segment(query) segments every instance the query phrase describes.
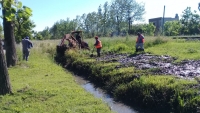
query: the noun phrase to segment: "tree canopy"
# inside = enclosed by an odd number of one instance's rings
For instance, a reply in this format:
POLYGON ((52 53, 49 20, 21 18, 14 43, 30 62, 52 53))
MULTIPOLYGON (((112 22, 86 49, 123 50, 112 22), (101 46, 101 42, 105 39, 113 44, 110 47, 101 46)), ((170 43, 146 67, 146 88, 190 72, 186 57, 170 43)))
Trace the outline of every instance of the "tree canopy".
MULTIPOLYGON (((129 21, 131 21, 131 23, 135 21, 141 21, 143 20, 143 16, 145 13, 144 3, 139 3, 134 0, 113 0, 110 4, 106 1, 103 5, 99 5, 97 9, 97 11, 91 12, 87 14, 82 14, 81 16, 77 15, 75 19, 71 20, 70 21, 68 17, 66 20, 61 20, 56 22, 52 27, 48 29, 50 35, 50 39, 55 39, 60 38, 65 34, 70 32, 74 30, 80 30, 85 31, 86 36, 91 37, 96 36, 94 35, 103 36, 109 36, 113 33, 117 32, 119 33, 123 32, 127 32, 129 28, 128 27, 129 21)), ((38 32, 43 36, 45 36, 44 40, 45 39, 46 39, 47 34, 47 29, 45 28, 42 32, 38 32)))
POLYGON ((192 12, 191 7, 187 7, 183 12, 182 15, 182 19, 181 17, 180 21, 174 21, 166 22, 164 26, 165 26, 165 35, 169 36, 184 35, 191 35, 200 34, 200 15, 196 12, 198 11, 193 11, 192 12))

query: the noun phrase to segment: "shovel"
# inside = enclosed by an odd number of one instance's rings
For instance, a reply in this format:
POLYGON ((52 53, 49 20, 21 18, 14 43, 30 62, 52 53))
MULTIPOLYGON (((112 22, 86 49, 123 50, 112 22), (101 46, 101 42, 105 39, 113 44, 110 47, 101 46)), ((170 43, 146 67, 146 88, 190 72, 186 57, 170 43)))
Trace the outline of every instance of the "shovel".
POLYGON ((90 57, 93 57, 94 56, 93 51, 94 53, 94 49, 93 47, 92 54, 90 54, 90 57))

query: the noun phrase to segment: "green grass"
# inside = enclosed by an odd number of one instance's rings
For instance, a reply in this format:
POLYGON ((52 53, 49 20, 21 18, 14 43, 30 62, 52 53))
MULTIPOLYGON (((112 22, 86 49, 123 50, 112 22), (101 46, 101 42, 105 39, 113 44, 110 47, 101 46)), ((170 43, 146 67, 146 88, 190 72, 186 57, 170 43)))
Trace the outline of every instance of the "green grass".
MULTIPOLYGON (((109 50, 109 52, 118 53, 128 53, 133 54, 135 52, 136 38, 138 37, 134 36, 128 36, 126 37, 111 37, 113 38, 107 37, 103 37, 99 39, 103 42, 102 43, 103 46, 102 51, 103 53, 107 53, 109 50)), ((169 39, 170 41, 170 38, 162 37, 145 37, 145 45, 144 43, 145 48, 151 47, 155 45, 160 45, 158 44, 166 43, 169 39)), ((89 43, 90 48, 93 48, 93 43, 94 45, 95 41, 94 39, 85 39, 85 41, 89 43)))
MULTIPOLYGON (((87 92, 80 86, 76 83, 71 73, 59 66, 53 62, 52 57, 48 53, 55 52, 55 45, 52 41, 47 42, 43 42, 36 41, 34 44, 34 48, 31 52, 29 62, 22 61, 18 62, 17 66, 9 68, 9 72, 11 83, 13 94, 11 95, 0 96, 0 112, 3 113, 107 113, 111 112, 108 106, 100 99, 95 98, 93 95, 87 92)), ((21 49, 17 49, 19 54, 21 49)))
POLYGON ((198 41, 189 42, 181 41, 182 42, 176 41, 170 41, 170 42, 163 44, 154 46, 146 49, 146 51, 152 53, 152 54, 163 55, 169 55, 178 59, 178 61, 190 59, 191 61, 192 59, 196 60, 200 59, 200 42, 198 41))
MULTIPOLYGON (((169 55, 178 59, 176 60, 179 61, 189 59, 193 59, 195 60, 200 59, 200 55, 199 57, 200 51, 200 41, 195 40, 193 41, 186 41, 183 39, 172 39, 172 37, 145 37, 145 42, 144 44, 145 52, 151 53, 157 55, 169 55)), ((100 38, 100 41, 101 39, 103 45, 102 52, 103 53, 111 52, 116 53, 125 53, 134 54, 135 50, 135 46, 136 36, 128 36, 126 37, 115 37, 111 38, 107 37, 100 38)), ((90 47, 93 47, 94 41, 96 40, 92 39, 85 39, 85 41, 89 43, 90 47)))

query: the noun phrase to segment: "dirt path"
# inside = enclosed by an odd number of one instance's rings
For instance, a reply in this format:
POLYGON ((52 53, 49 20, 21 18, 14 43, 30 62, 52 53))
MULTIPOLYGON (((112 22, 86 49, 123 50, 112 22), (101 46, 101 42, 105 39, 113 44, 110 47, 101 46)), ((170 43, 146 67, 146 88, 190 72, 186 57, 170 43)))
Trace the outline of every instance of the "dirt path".
POLYGON ((193 78, 199 76, 200 76, 200 60, 185 60, 178 63, 174 63, 175 60, 176 59, 169 56, 160 56, 148 54, 143 54, 133 55, 131 56, 127 54, 109 54, 99 59, 99 60, 107 62, 119 62, 121 65, 117 67, 117 68, 133 66, 139 69, 143 70, 148 69, 154 74, 155 74, 174 75, 179 77, 186 78, 193 78))

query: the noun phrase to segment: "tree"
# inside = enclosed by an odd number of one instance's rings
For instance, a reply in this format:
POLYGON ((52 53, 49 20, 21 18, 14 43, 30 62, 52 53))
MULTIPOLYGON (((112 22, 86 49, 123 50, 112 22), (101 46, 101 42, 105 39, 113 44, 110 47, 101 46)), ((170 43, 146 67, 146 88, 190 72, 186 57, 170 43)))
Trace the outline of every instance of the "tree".
POLYGON ((6 63, 5 60, 3 49, 2 42, 1 41, 3 40, 0 39, 0 95, 4 95, 10 93, 12 93, 10 82, 9 76, 6 63))
POLYGON ((13 1, 9 0, 1 0, 0 2, 2 7, 3 19, 4 37, 5 38, 6 50, 7 61, 10 60, 12 61, 8 63, 10 64, 9 65, 6 63, 3 50, 1 39, 0 40, 0 95, 4 95, 12 92, 11 85, 10 86, 10 81, 8 72, 7 65, 10 66, 11 64, 14 65, 16 64, 16 53, 15 42, 13 28, 12 20, 14 16, 13 11, 14 13, 14 9, 11 8, 11 3, 13 3, 13 1), (10 44, 9 46, 7 45, 10 44), (12 52, 14 53, 11 53, 12 52), (11 58, 12 57, 14 58, 11 58))
POLYGON ((41 40, 43 40, 43 37, 40 32, 38 33, 36 33, 34 37, 34 39, 41 40))
POLYGON ((155 32, 156 27, 152 24, 154 23, 148 23, 150 24, 146 24, 145 27, 145 31, 144 31, 146 35, 153 36, 155 32))
POLYGON ((33 30, 32 30, 35 26, 34 22, 30 20, 30 16, 32 16, 32 11, 29 7, 25 6, 17 8, 15 23, 15 34, 16 42, 19 43, 20 43, 22 38, 27 36, 31 37, 31 35, 33 32, 33 30))
POLYGON ((57 22, 51 27, 50 32, 52 35, 52 39, 57 39, 61 38, 62 35, 60 35, 59 30, 60 30, 59 27, 59 22, 57 22))
POLYGON ((12 3, 14 3, 14 1, 12 0, 3 0, 1 3, 2 7, 3 21, 4 35, 5 41, 6 53, 6 57, 7 65, 8 67, 13 66, 15 66, 17 62, 17 58, 16 49, 14 33, 14 26, 13 19, 15 16, 15 9, 12 8, 12 3))
POLYGON ((106 23, 108 23, 109 15, 109 7, 108 2, 105 2, 104 6, 103 4, 103 17, 101 21, 101 24, 103 24, 103 36, 106 36, 108 33, 108 29, 109 25, 106 23))
POLYGON ((88 33, 88 29, 87 25, 86 20, 87 15, 85 13, 83 14, 82 14, 81 18, 80 22, 81 21, 80 29, 85 30, 83 31, 87 31, 85 32, 88 33))
POLYGON ((8 70, 7 68, 11 66, 12 64, 12 66, 16 65, 17 59, 16 49, 14 33, 14 23, 16 11, 16 8, 20 8, 22 5, 22 3, 20 2, 16 2, 13 0, 0 0, 1 5, 2 7, 3 23, 4 35, 6 51, 6 62, 4 56, 2 44, 0 39, 0 95, 4 95, 12 92, 9 77, 8 70))
POLYGON ((180 34, 181 26, 181 25, 179 21, 168 21, 164 24, 165 34, 167 36, 176 36, 180 34))
POLYGON ((50 28, 48 27, 46 27, 43 31, 39 32, 42 36, 44 40, 47 40, 51 38, 50 32, 50 28))
POLYGON ((110 16, 113 16, 117 18, 113 20, 116 20, 117 27, 118 35, 119 33, 121 28, 126 27, 128 23, 128 20, 133 22, 139 20, 143 19, 143 17, 142 17, 145 12, 144 5, 136 2, 135 0, 116 0, 114 1, 113 1, 111 5, 111 9, 110 9, 113 14, 110 16))
POLYGON ((86 21, 86 22, 88 26, 89 31, 88 29, 89 33, 90 31, 90 37, 94 37, 95 36, 95 32, 97 28, 97 26, 96 19, 97 21, 96 17, 97 19, 97 13, 95 12, 94 12, 87 14, 86 21))
POLYGON ((77 22, 74 20, 70 21, 68 17, 67 20, 61 20, 55 23, 49 30, 50 33, 52 37, 50 38, 53 39, 59 39, 63 37, 63 35, 69 33, 74 30, 77 26, 77 22))
POLYGON ((188 35, 200 33, 199 29, 200 23, 200 17, 199 13, 198 15, 196 11, 192 12, 191 9, 191 7, 187 7, 183 12, 183 14, 181 20, 180 20, 182 25, 182 29, 181 30, 182 34, 186 34, 188 35))
POLYGON ((132 25, 132 27, 130 31, 130 34, 135 35, 138 33, 136 32, 141 32, 146 35, 151 36, 153 36, 155 31, 155 25, 154 27, 153 23, 148 23, 150 24, 138 24, 132 25))
MULTIPOLYGON (((128 24, 130 29, 130 27, 132 22, 142 20, 143 18, 143 14, 145 13, 144 4, 140 3, 137 3, 136 0, 113 0, 110 5, 106 1, 104 5, 99 5, 97 12, 91 12, 87 14, 83 14, 82 16, 77 15, 75 19, 71 20, 67 19, 68 20, 62 20, 58 22, 55 23, 50 29, 51 39, 57 39, 62 37, 63 33, 67 33, 73 30, 81 30, 86 31, 83 33, 87 33, 88 38, 89 37, 94 37, 94 35, 106 36, 110 36, 112 32, 113 33, 116 33, 117 30, 118 34, 122 31, 127 33, 128 26, 128 24)), ((147 32, 150 34, 150 31, 147 32)))
POLYGON ((16 45, 14 33, 15 19, 16 19, 15 17, 17 13, 17 9, 22 7, 22 3, 21 2, 17 2, 14 0, 1 0, 2 11, 3 17, 3 21, 4 35, 5 41, 6 53, 6 57, 7 65, 8 67, 13 66, 15 66, 17 62, 16 45))

